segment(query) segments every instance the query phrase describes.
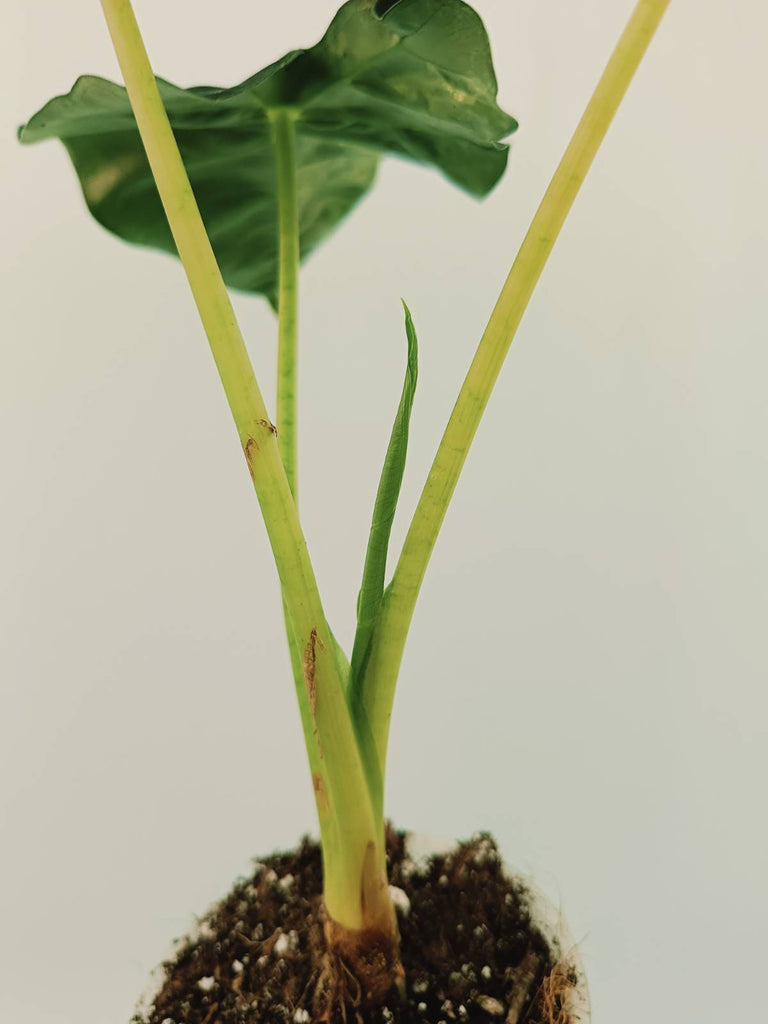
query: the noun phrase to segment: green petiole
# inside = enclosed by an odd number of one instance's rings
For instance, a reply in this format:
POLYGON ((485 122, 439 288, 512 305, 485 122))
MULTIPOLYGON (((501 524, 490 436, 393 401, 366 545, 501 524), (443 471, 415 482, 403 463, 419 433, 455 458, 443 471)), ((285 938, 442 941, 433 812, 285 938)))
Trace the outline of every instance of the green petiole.
POLYGON ((278 203, 279 270, 278 307, 277 435, 279 448, 292 493, 297 500, 297 373, 298 319, 299 229, 296 170, 294 113, 286 108, 271 112, 271 118, 276 159, 275 163, 278 203))
POLYGON ((384 775, 389 728, 397 678, 414 609, 429 560, 475 433, 525 310, 565 220, 641 60, 669 4, 669 0, 640 0, 615 48, 545 194, 499 296, 454 407, 411 522, 395 572, 383 600, 373 634, 368 662, 362 684, 362 701, 384 775))
POLYGON ((315 772, 314 784, 326 864, 324 895, 329 918, 346 929, 364 929, 372 915, 378 920, 395 922, 385 885, 378 884, 385 871, 382 822, 374 815, 364 770, 344 692, 340 661, 325 615, 286 472, 279 452, 275 429, 270 420, 158 90, 157 84, 129 0, 100 0, 146 153, 226 394, 264 518, 280 578, 285 606, 293 637, 292 657, 305 685, 298 691, 310 762, 315 772))

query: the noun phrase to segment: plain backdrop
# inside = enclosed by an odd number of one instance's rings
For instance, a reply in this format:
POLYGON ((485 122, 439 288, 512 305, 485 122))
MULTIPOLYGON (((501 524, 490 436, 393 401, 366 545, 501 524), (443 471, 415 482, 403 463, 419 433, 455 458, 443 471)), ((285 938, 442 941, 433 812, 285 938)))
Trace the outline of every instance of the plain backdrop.
MULTIPOLYGON (((508 861, 534 873, 568 918, 589 970, 596 1022, 760 1020, 765 1007, 768 840, 765 817, 768 554, 767 256, 766 7, 759 1, 674 0, 572 214, 523 323, 473 450, 429 571, 405 657, 393 726, 386 809, 398 825, 447 836, 492 829, 508 861)), ((0 564, 2 712, 0 716, 0 1019, 17 1024, 125 1023, 149 970, 169 944, 260 853, 291 844, 316 825, 270 553, 219 384, 177 262, 118 242, 89 219, 62 146, 17 147, 14 128, 83 72, 118 75, 96 0, 12 2, 3 8, 1 109, 3 342, 0 351, 0 564)), ((304 269, 301 299, 301 486, 304 524, 333 627, 349 645, 372 500, 405 365, 400 296, 411 305, 421 340, 421 372, 407 476, 393 543, 396 552, 464 371, 525 228, 632 5, 630 0, 476 0, 492 39, 503 105, 520 119, 506 178, 481 204, 425 168, 385 159, 375 191, 304 269)), ((291 48, 316 42, 335 9, 329 1, 137 0, 136 9, 158 72, 181 84, 234 84, 291 48)), ((235 299, 258 373, 272 403, 276 322, 262 299, 235 299)))

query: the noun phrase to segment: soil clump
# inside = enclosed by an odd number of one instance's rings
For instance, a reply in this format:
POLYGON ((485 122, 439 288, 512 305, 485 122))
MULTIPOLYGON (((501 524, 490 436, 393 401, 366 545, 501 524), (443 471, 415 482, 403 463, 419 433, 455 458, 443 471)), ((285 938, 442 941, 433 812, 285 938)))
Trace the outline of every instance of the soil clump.
POLYGON ((531 923, 525 886, 506 877, 494 840, 484 833, 444 854, 419 863, 408 856, 404 834, 388 830, 389 875, 400 928, 405 979, 404 991, 393 990, 383 1006, 356 1005, 353 992, 345 1006, 329 1005, 321 894, 322 876, 320 846, 308 839, 292 852, 274 854, 256 863, 251 877, 239 880, 230 894, 199 921, 194 935, 180 941, 176 957, 163 965, 164 976, 151 1007, 133 1018, 134 1024, 310 1024, 317 1021, 354 1024, 578 1024, 569 1008, 569 994, 577 982, 577 974, 531 923))

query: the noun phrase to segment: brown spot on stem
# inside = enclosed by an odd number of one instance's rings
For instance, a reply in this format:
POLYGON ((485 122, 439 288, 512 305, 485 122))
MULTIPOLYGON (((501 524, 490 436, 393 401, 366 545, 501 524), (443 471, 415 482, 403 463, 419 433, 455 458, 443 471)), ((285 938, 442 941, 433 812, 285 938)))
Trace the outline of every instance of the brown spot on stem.
POLYGON ((256 455, 259 451, 259 445, 253 437, 249 436, 243 446, 243 450, 252 480, 254 479, 254 463, 256 455))
MULTIPOLYGON (((317 655, 318 649, 322 650, 324 645, 318 636, 316 628, 312 628, 309 640, 304 650, 302 666, 304 679, 311 713, 315 729, 315 736, 317 736, 316 709, 317 700, 316 677, 317 655)), ((318 736, 318 747, 321 759, 323 754, 318 736)))
POLYGON ((310 634, 310 638, 304 650, 303 663, 303 673, 310 706, 311 713, 314 721, 316 710, 316 672, 317 650, 318 639, 317 630, 313 628, 310 634))
POLYGON ((266 419, 261 419, 258 421, 259 425, 264 426, 268 430, 274 435, 277 436, 278 431, 275 425, 270 421, 266 419))
POLYGON ((321 815, 327 815, 330 811, 330 806, 327 793, 323 779, 321 775, 317 773, 313 773, 312 777, 313 787, 315 794, 318 809, 321 815))

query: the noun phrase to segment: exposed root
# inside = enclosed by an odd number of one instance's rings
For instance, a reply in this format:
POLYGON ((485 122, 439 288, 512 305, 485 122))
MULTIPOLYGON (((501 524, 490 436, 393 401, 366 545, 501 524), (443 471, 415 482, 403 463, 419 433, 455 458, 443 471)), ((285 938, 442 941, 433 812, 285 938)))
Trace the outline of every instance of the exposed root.
POLYGON ((574 1009, 574 994, 578 986, 579 979, 574 964, 566 958, 557 962, 543 980, 540 988, 534 999, 526 1019, 527 1024, 578 1024, 579 1018, 574 1009))
POLYGON ((528 1003, 530 995, 536 984, 537 978, 541 977, 544 964, 543 954, 530 950, 519 965, 514 970, 514 982, 513 993, 509 998, 505 1024, 520 1024, 524 1006, 528 1003))
POLYGON ((348 1012, 353 1010, 356 1021, 361 1022, 363 1008, 383 1004, 392 993, 401 987, 404 976, 397 937, 372 928, 355 931, 343 928, 333 921, 325 920, 326 948, 313 999, 313 1009, 318 1020, 328 1022, 340 1017, 347 1024, 348 1012))
POLYGON ((317 1020, 328 1023, 336 1017, 336 1010, 340 1013, 343 1024, 348 1022, 348 1007, 354 1010, 356 1021, 362 1022, 360 1011, 362 1004, 362 992, 360 984, 343 963, 326 954, 325 961, 314 992, 313 1005, 317 1020))

